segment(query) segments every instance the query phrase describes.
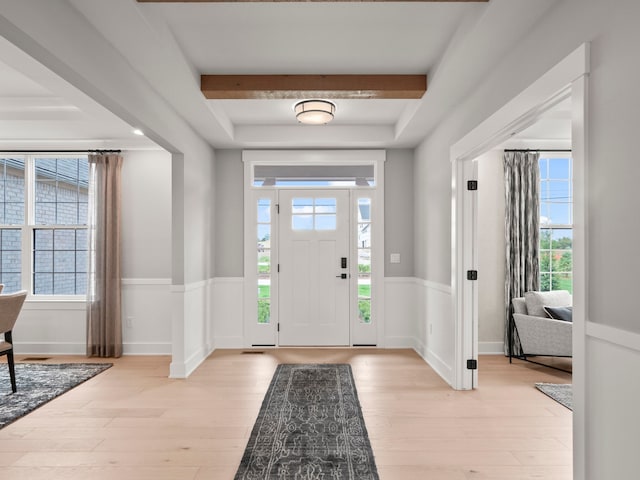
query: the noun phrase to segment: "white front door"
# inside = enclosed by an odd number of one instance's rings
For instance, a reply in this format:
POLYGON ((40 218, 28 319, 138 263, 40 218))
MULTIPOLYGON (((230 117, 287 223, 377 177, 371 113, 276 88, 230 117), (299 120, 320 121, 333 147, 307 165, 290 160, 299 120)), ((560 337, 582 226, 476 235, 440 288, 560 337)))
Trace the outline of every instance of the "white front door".
POLYGON ((279 228, 279 346, 345 346, 350 344, 349 331, 349 272, 350 268, 349 249, 349 190, 315 190, 306 189, 302 190, 281 190, 279 194, 280 217, 279 228))

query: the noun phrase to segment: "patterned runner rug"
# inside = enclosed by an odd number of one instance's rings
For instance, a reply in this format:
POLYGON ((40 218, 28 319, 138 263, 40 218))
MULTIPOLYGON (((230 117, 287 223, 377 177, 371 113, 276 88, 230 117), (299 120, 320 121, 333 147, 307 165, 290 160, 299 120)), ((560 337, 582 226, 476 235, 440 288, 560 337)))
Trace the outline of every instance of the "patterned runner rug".
POLYGON ((537 389, 544 393, 551 398, 564 406, 572 411, 572 384, 560 384, 540 383, 536 383, 535 385, 537 389))
POLYGON ((286 480, 290 479, 325 480, 378 480, 377 470, 361 411, 350 364, 284 364, 278 366, 266 395, 234 480, 286 480))
POLYGON ((92 364, 80 363, 58 364, 15 363, 17 389, 17 393, 12 393, 7 363, 0 363, 0 429, 44 404, 112 366, 112 363, 100 363, 92 364))

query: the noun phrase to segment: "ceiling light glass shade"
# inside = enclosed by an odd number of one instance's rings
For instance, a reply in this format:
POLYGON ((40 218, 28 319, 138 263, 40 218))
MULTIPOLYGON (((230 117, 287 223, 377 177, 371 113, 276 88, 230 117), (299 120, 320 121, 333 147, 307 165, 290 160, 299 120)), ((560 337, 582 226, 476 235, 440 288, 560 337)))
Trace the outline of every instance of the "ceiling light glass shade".
POLYGON ((297 103, 294 107, 295 114, 297 119, 300 123, 317 125, 329 123, 334 117, 336 107, 334 103, 324 100, 305 100, 297 103))

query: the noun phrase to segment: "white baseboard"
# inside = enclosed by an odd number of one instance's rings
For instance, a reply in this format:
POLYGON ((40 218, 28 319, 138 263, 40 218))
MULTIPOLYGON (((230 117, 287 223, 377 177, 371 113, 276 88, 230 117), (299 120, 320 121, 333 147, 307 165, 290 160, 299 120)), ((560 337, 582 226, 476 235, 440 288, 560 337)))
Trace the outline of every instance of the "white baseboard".
MULTIPOLYGON (((41 342, 43 343, 26 342, 24 343, 15 343, 15 353, 21 355, 86 355, 86 343, 41 342)), ((171 355, 171 343, 138 343, 123 343, 123 355, 171 355)))
POLYGON ((205 348, 203 347, 188 358, 184 363, 174 362, 170 363, 170 371, 169 378, 188 378, 213 351, 213 348, 205 348))
POLYGON ((17 341, 14 345, 14 353, 21 355, 86 355, 86 344, 84 343, 43 342, 28 342, 22 343, 17 341))
POLYGON ((231 336, 227 337, 215 337, 215 349, 241 349, 245 347, 243 337, 237 336, 231 336))
POLYGON ((478 342, 478 355, 493 355, 504 354, 504 342, 478 342))
POLYGON ((148 343, 132 342, 130 343, 123 343, 123 355, 171 355, 172 349, 171 343, 148 343))
POLYGON ((453 372, 452 368, 448 365, 437 355, 431 350, 427 349, 426 361, 434 370, 439 375, 450 385, 453 386, 453 372))
POLYGON ((408 336, 394 336, 392 337, 385 337, 385 348, 414 348, 415 342, 415 338, 408 336))

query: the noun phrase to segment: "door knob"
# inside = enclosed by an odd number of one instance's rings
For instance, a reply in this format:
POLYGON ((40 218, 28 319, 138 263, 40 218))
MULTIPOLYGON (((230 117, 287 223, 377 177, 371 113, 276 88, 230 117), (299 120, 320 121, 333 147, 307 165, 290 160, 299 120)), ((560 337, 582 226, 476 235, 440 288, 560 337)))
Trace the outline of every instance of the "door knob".
POLYGON ((336 275, 336 278, 347 279, 347 274, 345 273, 343 273, 339 275, 336 275))

